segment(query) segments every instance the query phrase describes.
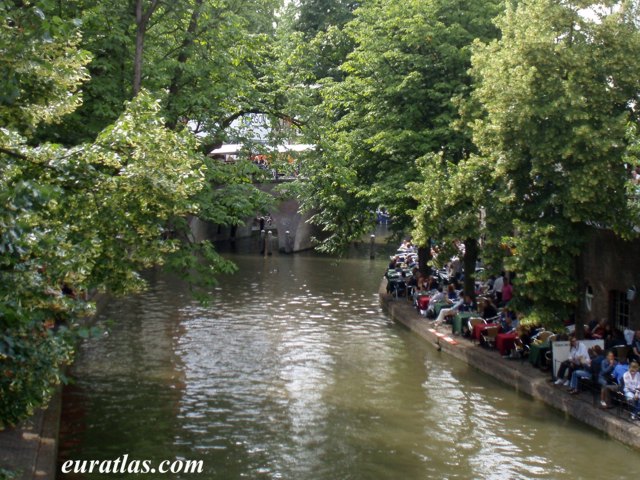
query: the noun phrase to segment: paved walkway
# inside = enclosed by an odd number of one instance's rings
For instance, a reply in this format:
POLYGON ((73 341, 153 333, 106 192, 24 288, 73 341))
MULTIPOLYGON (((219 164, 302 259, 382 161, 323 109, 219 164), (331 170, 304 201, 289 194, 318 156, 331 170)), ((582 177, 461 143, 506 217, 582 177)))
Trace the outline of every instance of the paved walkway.
POLYGON ((587 392, 576 395, 568 394, 567 389, 553 385, 548 375, 526 362, 502 358, 497 351, 485 349, 464 338, 451 337, 451 325, 444 325, 434 329, 434 322, 421 316, 409 301, 403 298, 397 299, 386 293, 386 282, 383 281, 379 292, 381 304, 394 320, 404 325, 438 347, 443 352, 461 360, 489 375, 583 422, 640 451, 640 424, 616 414, 615 410, 601 410, 593 401, 592 395, 587 392), (452 342, 448 341, 445 337, 452 338, 452 342))
POLYGON ((48 408, 44 410, 40 410, 33 416, 15 428, 8 428, 0 432, 0 467, 18 473, 17 480, 54 480, 56 475, 57 448, 61 406, 61 394, 56 394, 51 401, 48 408))

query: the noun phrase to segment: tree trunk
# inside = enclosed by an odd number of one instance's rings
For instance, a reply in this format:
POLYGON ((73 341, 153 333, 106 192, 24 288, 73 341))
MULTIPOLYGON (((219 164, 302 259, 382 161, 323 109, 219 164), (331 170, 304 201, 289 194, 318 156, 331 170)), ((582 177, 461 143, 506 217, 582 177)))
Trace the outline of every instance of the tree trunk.
POLYGON ((170 111, 173 104, 173 100, 179 91, 179 86, 181 79, 183 66, 189 58, 189 49, 193 44, 198 25, 198 21, 202 10, 202 5, 204 0, 196 0, 194 8, 192 12, 186 33, 181 45, 180 52, 177 58, 178 65, 176 67, 169 89, 168 101, 167 106, 168 118, 166 126, 171 129, 175 129, 178 119, 178 114, 170 111))
POLYGON ((153 0, 146 12, 143 12, 143 4, 144 0, 136 0, 135 7, 136 36, 135 43, 134 72, 132 95, 134 97, 140 92, 142 79, 143 58, 144 44, 145 36, 150 18, 158 6, 160 0, 153 0))
POLYGON ((418 267, 421 274, 426 276, 431 275, 431 267, 427 264, 431 259, 430 239, 427 246, 418 246, 418 267))
POLYGON ((144 38, 146 26, 143 22, 142 4, 144 0, 136 0, 135 14, 136 18, 136 33, 135 44, 134 67, 134 74, 132 90, 132 96, 135 97, 140 92, 141 86, 142 73, 144 38))
POLYGON ((472 298, 475 298, 475 273, 476 263, 478 256, 478 248, 477 239, 473 238, 468 238, 464 240, 465 249, 465 253, 463 261, 464 263, 464 293, 472 298))

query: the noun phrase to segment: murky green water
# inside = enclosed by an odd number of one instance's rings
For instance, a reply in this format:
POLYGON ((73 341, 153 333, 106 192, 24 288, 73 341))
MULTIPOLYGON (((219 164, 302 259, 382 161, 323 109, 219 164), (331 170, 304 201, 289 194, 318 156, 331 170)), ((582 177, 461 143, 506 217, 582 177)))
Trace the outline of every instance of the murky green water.
POLYGON ((118 321, 108 336, 85 343, 73 370, 78 382, 65 391, 60 459, 114 459, 128 454, 130 459, 172 460, 176 458, 204 461, 203 475, 58 475, 65 479, 94 478, 315 479, 555 479, 635 478, 640 469, 640 455, 588 428, 504 386, 441 353, 416 336, 390 321, 379 309, 376 292, 386 260, 369 261, 363 251, 363 258, 339 262, 310 255, 259 257, 255 255, 231 255, 241 272, 222 280, 212 304, 205 308, 194 302, 179 281, 161 275, 153 278, 150 292, 111 304, 100 315, 118 321))

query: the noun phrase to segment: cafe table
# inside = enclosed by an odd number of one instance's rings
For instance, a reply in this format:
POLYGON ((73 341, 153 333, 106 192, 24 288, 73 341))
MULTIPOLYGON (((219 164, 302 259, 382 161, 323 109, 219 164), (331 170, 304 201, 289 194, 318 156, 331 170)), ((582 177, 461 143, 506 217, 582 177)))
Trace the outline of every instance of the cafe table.
POLYGON ((546 352, 550 350, 550 342, 546 341, 538 344, 532 343, 530 346, 529 357, 529 361, 533 366, 537 367, 541 367, 545 360, 545 356, 546 352))
POLYGON ((515 341, 518 335, 515 331, 510 333, 502 333, 497 335, 496 340, 496 348, 502 356, 506 355, 513 349, 515 345, 515 341))
POLYGON ((479 315, 475 312, 459 312, 453 317, 452 326, 452 334, 462 334, 462 328, 463 322, 466 322, 469 318, 479 315))

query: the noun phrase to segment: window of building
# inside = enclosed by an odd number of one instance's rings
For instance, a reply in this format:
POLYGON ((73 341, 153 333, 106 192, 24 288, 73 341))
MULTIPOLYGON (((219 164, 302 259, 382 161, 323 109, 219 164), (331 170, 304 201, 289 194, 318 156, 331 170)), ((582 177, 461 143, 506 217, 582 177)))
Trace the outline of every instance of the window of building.
POLYGON ((630 322, 630 304, 626 292, 616 291, 611 291, 611 313, 613 326, 621 330, 629 328, 630 322))

